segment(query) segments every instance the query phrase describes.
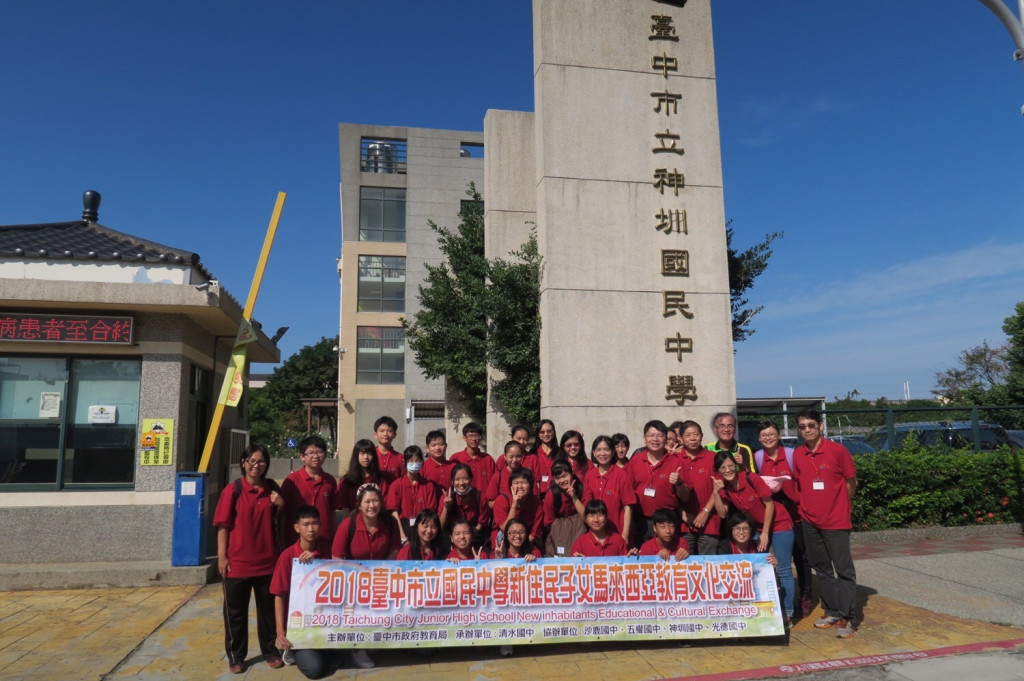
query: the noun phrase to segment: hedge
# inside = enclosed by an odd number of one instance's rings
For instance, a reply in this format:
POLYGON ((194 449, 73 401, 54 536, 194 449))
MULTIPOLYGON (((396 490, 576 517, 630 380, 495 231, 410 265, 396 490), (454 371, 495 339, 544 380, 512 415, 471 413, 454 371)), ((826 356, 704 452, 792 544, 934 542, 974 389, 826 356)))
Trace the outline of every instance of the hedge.
POLYGON ((856 456, 858 488, 853 501, 853 527, 854 531, 927 526, 958 526, 984 524, 1003 524, 1024 521, 1024 455, 1006 448, 993 452, 976 453, 940 447, 926 447, 909 441, 903 449, 856 456))

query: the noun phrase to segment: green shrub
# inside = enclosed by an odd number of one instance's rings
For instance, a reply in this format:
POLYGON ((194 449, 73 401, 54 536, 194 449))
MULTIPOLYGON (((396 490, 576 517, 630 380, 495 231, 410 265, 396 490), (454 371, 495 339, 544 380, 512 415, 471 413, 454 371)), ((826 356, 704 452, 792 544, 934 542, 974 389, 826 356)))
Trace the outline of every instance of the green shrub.
POLYGON ((1007 448, 994 452, 975 453, 940 447, 925 447, 909 439, 903 449, 855 457, 859 485, 853 501, 853 527, 855 531, 927 526, 956 526, 986 524, 1004 524, 1024 519, 1024 463, 1020 454, 1007 448))

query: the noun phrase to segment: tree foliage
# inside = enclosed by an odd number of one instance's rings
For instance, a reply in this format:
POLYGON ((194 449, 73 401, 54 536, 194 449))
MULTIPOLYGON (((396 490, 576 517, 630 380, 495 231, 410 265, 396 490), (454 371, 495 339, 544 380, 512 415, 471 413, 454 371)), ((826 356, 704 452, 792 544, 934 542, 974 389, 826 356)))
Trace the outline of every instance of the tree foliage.
POLYGON ((467 194, 472 200, 463 204, 458 227, 454 230, 429 222, 429 226, 438 236, 438 245, 446 260, 439 265, 426 265, 427 276, 418 289, 421 308, 413 321, 407 318, 402 321, 408 344, 415 354, 415 361, 428 379, 444 378, 448 389, 461 396, 468 412, 474 419, 485 421, 486 407, 487 326, 487 277, 489 268, 484 249, 484 225, 482 199, 474 184, 470 183, 467 194))
POLYGON ((935 373, 936 388, 932 390, 933 394, 953 402, 974 401, 983 394, 1006 383, 1010 374, 1006 346, 992 348, 986 340, 980 345, 962 351, 957 357, 957 365, 949 369, 935 373))
MULTIPOLYGON (((263 388, 253 391, 249 409, 250 435, 253 442, 265 446, 273 456, 288 456, 287 438, 306 436, 307 414, 301 398, 336 398, 338 394, 338 371, 337 338, 324 338, 315 344, 305 346, 286 360, 276 369, 263 388)), ((337 410, 326 409, 319 412, 321 427, 328 431, 322 434, 331 446, 337 442, 337 410)))
POLYGON ((538 249, 536 231, 532 230, 529 238, 519 250, 511 253, 512 259, 494 259, 490 264, 488 343, 488 355, 492 366, 502 373, 503 377, 493 382, 491 388, 493 398, 513 422, 534 424, 540 421, 540 391, 539 336, 541 322, 539 314, 539 283, 541 260, 538 249))
POLYGON ((756 332, 751 325, 752 319, 763 310, 763 306, 751 307, 746 294, 753 286, 757 278, 767 269, 769 261, 773 253, 772 243, 784 235, 780 232, 773 232, 766 235, 764 240, 742 251, 738 251, 733 244, 734 233, 731 219, 726 226, 727 252, 732 321, 732 336, 734 342, 741 342, 756 332))
POLYGON ((487 367, 489 363, 503 374, 491 386, 494 398, 512 419, 530 424, 539 420, 540 386, 539 363, 539 284, 540 260, 535 233, 508 259, 486 260, 484 248, 483 204, 477 188, 471 183, 466 193, 472 200, 465 203, 456 230, 429 223, 438 236, 439 247, 446 260, 441 265, 429 266, 425 283, 418 288, 421 307, 414 320, 402 320, 408 342, 415 355, 415 362, 429 379, 444 378, 448 389, 459 397, 471 417, 482 422, 487 418, 487 367))

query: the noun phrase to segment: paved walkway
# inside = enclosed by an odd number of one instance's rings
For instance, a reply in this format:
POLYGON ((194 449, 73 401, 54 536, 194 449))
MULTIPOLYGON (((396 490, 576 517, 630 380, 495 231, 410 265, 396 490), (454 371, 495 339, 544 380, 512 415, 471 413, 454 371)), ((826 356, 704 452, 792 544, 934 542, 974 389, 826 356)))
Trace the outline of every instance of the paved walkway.
MULTIPOLYGON (((378 668, 364 671, 342 668, 334 679, 389 679, 401 676, 402 681, 477 679, 635 681, 639 679, 741 679, 809 673, 812 679, 963 679, 969 675, 977 679, 1024 679, 1024 535, 973 537, 858 546, 855 552, 866 620, 855 638, 843 642, 826 630, 814 630, 811 617, 797 624, 787 640, 666 642, 519 647, 512 658, 497 658, 495 648, 441 650, 429 659, 398 650, 374 651, 378 668)), ((73 681, 93 679, 178 680, 230 678, 224 659, 220 586, 15 592, 0 593, 0 676, 6 681, 73 681)), ((303 678, 295 668, 272 671, 254 657, 244 679, 296 680, 303 678)))

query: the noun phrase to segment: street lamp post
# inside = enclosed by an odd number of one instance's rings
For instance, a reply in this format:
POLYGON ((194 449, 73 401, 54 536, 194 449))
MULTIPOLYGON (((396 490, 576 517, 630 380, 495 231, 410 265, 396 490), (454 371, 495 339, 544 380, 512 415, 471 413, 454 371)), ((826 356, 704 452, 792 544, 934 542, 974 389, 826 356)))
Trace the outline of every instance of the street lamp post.
MULTIPOLYGON (((1013 14, 1012 10, 1001 0, 978 0, 985 6, 993 12, 1010 33, 1016 47, 1012 57, 1017 61, 1024 61, 1024 25, 1021 18, 1024 18, 1024 0, 1017 0, 1019 18, 1013 14)), ((1021 112, 1024 116, 1024 105, 1021 112)))

